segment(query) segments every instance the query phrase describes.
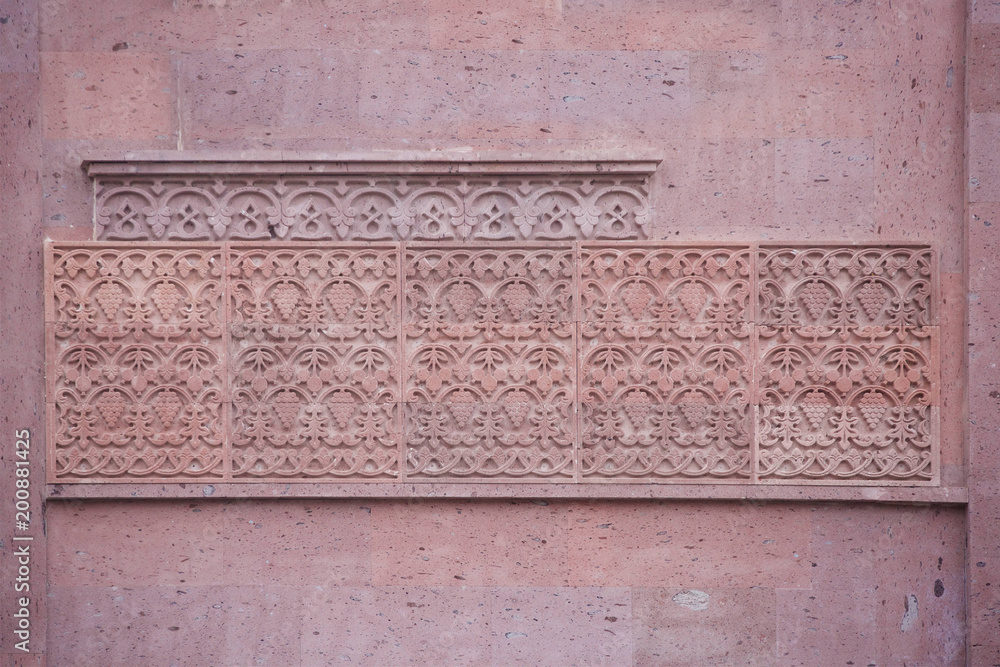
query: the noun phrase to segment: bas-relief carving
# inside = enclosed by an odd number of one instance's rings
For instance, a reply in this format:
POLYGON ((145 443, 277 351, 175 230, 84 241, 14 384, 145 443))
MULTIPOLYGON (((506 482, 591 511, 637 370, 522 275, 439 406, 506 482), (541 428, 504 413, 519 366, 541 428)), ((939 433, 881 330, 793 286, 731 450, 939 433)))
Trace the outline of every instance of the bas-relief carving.
POLYGON ((935 475, 937 438, 932 413, 938 404, 937 327, 933 326, 932 314, 934 289, 932 252, 925 248, 843 248, 801 249, 762 247, 758 252, 757 374, 759 383, 758 470, 762 478, 931 480, 935 475))
POLYGON ((397 247, 318 248, 232 245, 228 248, 229 358, 230 362, 232 477, 393 477, 396 473, 401 442, 397 418, 399 406, 399 259, 397 247))
POLYGON ((580 258, 580 291, 582 306, 580 329, 581 416, 581 462, 583 475, 605 478, 637 477, 749 478, 751 471, 752 404, 751 399, 751 254, 749 248, 619 247, 584 246, 580 258))
POLYGON ((689 247, 651 243, 566 243, 477 246, 412 244, 272 244, 51 245, 49 261, 49 373, 54 481, 201 479, 501 480, 888 483, 935 483, 937 471, 937 335, 932 312, 935 291, 932 254, 928 248, 689 247))
POLYGON ((219 176, 197 173, 180 176, 102 176, 95 180, 96 239, 125 241, 298 240, 308 241, 367 240, 373 241, 420 240, 487 242, 528 240, 645 239, 651 215, 648 199, 648 176, 639 174, 437 175, 353 176, 349 175, 219 176))
POLYGON ((688 246, 649 241, 651 163, 414 164, 409 171, 373 164, 110 164, 90 168, 95 181, 95 235, 99 243, 50 245, 47 270, 51 480, 55 481, 222 480, 494 481, 899 484, 938 483, 936 286, 932 251, 925 247, 688 246))
POLYGON ((50 464, 54 478, 204 477, 223 473, 226 412, 225 331, 223 312, 224 259, 220 248, 197 247, 75 248, 54 248, 48 262, 48 381, 50 406, 50 464))
POLYGON ((575 267, 573 246, 485 249, 411 247, 406 250, 404 328, 407 367, 406 424, 408 477, 538 477, 572 480, 575 472, 575 267))

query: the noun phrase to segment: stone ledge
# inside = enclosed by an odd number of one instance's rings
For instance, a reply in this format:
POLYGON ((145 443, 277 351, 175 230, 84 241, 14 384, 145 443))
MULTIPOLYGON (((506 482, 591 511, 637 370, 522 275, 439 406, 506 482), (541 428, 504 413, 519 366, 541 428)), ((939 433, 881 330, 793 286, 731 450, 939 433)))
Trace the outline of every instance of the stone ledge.
POLYGON ((324 482, 262 483, 168 483, 159 484, 51 484, 46 487, 46 500, 218 498, 318 498, 327 499, 350 498, 408 498, 503 499, 686 500, 746 501, 757 502, 828 502, 906 504, 963 505, 968 504, 968 489, 963 487, 847 487, 829 486, 716 484, 601 484, 597 485, 513 483, 346 483, 324 482))
POLYGON ((600 163, 607 169, 615 168, 652 173, 662 161, 662 155, 656 152, 639 150, 591 151, 506 151, 484 150, 408 151, 398 150, 376 151, 289 151, 260 149, 243 151, 210 150, 198 151, 154 150, 124 151, 92 151, 82 157, 81 166, 92 174, 101 173, 133 173, 121 171, 122 167, 144 164, 149 168, 157 169, 169 165, 205 165, 211 163, 223 164, 227 169, 237 168, 245 170, 254 163, 282 163, 285 169, 297 163, 321 163, 343 165, 353 164, 366 171, 371 164, 391 164, 394 170, 405 171, 422 168, 421 163, 452 163, 465 165, 465 169, 479 170, 489 164, 526 165, 534 164, 548 171, 556 165, 573 169, 589 169, 600 163))

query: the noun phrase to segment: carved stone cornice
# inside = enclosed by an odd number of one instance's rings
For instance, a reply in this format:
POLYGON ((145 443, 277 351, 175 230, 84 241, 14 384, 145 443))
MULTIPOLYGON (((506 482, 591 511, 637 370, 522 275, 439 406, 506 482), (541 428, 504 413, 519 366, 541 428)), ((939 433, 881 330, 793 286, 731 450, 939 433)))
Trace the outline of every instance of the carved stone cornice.
POLYGON ((388 161, 379 159, 332 161, 93 161, 85 164, 94 183, 95 240, 123 241, 217 241, 221 240, 344 241, 388 241, 411 240, 483 242, 551 240, 639 240, 648 238, 651 219, 650 178, 658 162, 651 160, 609 161, 388 161))

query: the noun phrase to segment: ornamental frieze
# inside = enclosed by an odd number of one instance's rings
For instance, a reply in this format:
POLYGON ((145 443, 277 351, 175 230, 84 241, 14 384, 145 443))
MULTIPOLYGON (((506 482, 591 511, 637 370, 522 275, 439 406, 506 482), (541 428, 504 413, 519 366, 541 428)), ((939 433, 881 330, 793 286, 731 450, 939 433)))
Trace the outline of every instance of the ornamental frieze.
POLYGON ((652 216, 649 195, 653 162, 623 163, 421 163, 402 170, 400 165, 317 163, 299 165, 259 163, 249 166, 216 166, 203 164, 93 163, 89 168, 94 184, 95 239, 118 241, 211 241, 215 240, 368 241, 419 240, 484 242, 536 240, 647 239, 652 216))
POLYGON ((46 271, 50 482, 280 481, 543 481, 569 483, 937 484, 939 477, 938 396, 939 366, 934 253, 925 246, 682 245, 648 241, 517 241, 504 243, 271 241, 48 243, 46 271))

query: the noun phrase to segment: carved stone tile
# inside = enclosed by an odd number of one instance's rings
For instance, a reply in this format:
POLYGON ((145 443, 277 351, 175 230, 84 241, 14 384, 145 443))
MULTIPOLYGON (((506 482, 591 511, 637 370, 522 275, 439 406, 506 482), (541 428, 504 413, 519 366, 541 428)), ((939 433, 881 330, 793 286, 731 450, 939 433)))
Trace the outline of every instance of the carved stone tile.
POLYGON ((47 275, 48 382, 51 405, 50 479, 61 481, 86 478, 115 481, 156 478, 184 479, 222 476, 225 433, 225 384, 224 323, 220 317, 223 294, 223 257, 219 247, 119 246, 105 244, 68 247, 56 245, 49 248, 47 275))
POLYGON ((584 246, 580 249, 580 292, 584 320, 580 324, 581 474, 620 482, 655 477, 695 478, 702 477, 747 479, 751 471, 752 414, 751 393, 751 326, 748 320, 752 255, 748 247, 691 248, 648 245, 584 246))
POLYGON ((895 329, 930 326, 936 324, 932 317, 932 298, 936 287, 933 282, 933 252, 927 247, 778 247, 761 246, 757 260, 758 283, 757 323, 773 327, 823 327, 841 330, 866 327, 895 329))
POLYGON ((397 246, 314 247, 234 244, 229 253, 230 353, 232 396, 233 477, 391 477, 397 475, 400 446, 399 419, 399 260, 397 246))
POLYGON ((938 333, 933 323, 933 256, 928 248, 764 248, 759 249, 757 350, 759 476, 764 480, 813 480, 837 483, 878 480, 885 483, 931 481, 937 477, 938 333))
POLYGON ((553 174, 551 167, 501 164, 477 173, 466 165, 429 165, 409 173, 354 173, 340 165, 307 168, 303 173, 272 173, 262 165, 248 165, 239 173, 229 174, 200 170, 194 164, 170 173, 109 167, 94 174, 96 193, 95 238, 114 240, 267 240, 435 240, 484 242, 530 240, 645 239, 651 219, 648 177, 641 166, 553 174))
POLYGON ((407 383, 406 396, 407 477, 539 478, 544 477, 571 478, 574 474, 575 328, 573 250, 569 247, 504 247, 492 250, 455 247, 411 247, 406 250, 404 323, 407 383))

